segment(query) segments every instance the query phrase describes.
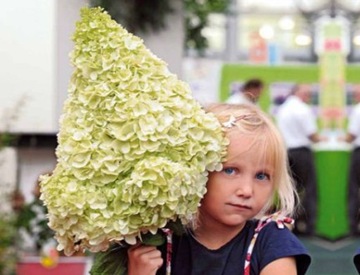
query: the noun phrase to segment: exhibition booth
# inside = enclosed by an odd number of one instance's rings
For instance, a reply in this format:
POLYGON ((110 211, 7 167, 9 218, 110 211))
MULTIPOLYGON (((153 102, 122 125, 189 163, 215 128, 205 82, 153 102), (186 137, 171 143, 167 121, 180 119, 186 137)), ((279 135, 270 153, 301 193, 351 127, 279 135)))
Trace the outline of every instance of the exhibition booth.
POLYGON ((336 121, 331 121, 331 125, 326 119, 328 114, 323 112, 322 101, 326 101, 321 91, 321 68, 316 65, 282 66, 244 65, 234 64, 225 64, 222 69, 220 85, 220 93, 219 97, 223 102, 232 93, 238 89, 242 82, 250 78, 257 77, 263 80, 266 84, 265 91, 262 95, 259 101, 260 107, 275 117, 277 108, 284 100, 295 83, 307 83, 311 85, 312 89, 312 94, 311 107, 318 118, 319 128, 322 134, 328 137, 328 141, 313 146, 315 157, 318 180, 318 216, 316 228, 317 235, 330 240, 336 240, 346 236, 349 232, 348 218, 347 213, 347 185, 348 171, 351 149, 351 145, 337 141, 337 137, 345 134, 346 129, 347 117, 350 112, 353 105, 352 96, 352 85, 359 82, 360 67, 356 66, 347 66, 344 70, 344 76, 346 76, 346 83, 344 83, 344 89, 342 106, 332 110, 333 113, 342 114, 341 119, 336 121))

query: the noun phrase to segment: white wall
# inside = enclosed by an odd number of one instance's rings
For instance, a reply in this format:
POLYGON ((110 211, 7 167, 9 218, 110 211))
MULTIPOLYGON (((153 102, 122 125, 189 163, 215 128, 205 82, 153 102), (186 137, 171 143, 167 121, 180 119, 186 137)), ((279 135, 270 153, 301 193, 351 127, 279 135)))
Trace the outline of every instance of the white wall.
POLYGON ((72 47, 72 43, 70 39, 75 27, 75 22, 79 16, 79 9, 86 4, 87 0, 13 0, 2 3, 0 11, 0 105, 0 130, 7 128, 13 132, 28 133, 55 133, 58 129, 58 119, 62 104, 67 93, 67 86, 71 72, 68 55, 72 47), (9 118, 13 114, 18 116, 14 119, 9 118))
POLYGON ((1 189, 0 196, 0 212, 5 211, 11 211, 10 198, 9 194, 12 194, 16 187, 17 173, 18 172, 17 167, 18 158, 17 157, 17 152, 15 148, 4 148, 0 149, 0 191, 1 189))
POLYGON ((0 109, 2 117, 1 121, 3 125, 7 115, 22 101, 22 105, 14 112, 19 114, 16 123, 11 123, 11 130, 15 131, 26 132, 32 131, 37 132, 55 130, 55 122, 52 110, 55 105, 54 98, 55 76, 54 72, 55 60, 55 49, 54 45, 55 41, 55 0, 15 0, 13 1, 7 1, 1 5, 0 14, 0 58, 1 62, 0 69, 0 109))

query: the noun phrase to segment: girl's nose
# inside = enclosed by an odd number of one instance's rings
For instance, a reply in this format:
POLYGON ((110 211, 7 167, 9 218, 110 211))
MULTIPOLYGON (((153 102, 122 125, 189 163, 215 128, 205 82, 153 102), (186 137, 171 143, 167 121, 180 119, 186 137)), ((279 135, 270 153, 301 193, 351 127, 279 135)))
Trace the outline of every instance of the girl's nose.
POLYGON ((252 180, 247 178, 244 178, 240 180, 238 186, 237 185, 236 195, 248 198, 252 196, 253 192, 253 184, 252 180))

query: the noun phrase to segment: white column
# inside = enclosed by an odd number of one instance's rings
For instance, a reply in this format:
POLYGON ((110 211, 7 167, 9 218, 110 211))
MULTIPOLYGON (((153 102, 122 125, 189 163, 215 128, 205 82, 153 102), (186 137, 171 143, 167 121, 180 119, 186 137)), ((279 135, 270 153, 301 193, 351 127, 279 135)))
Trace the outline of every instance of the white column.
POLYGON ((58 127, 58 119, 62 111, 63 104, 68 95, 68 87, 73 68, 70 64, 69 54, 73 49, 73 43, 71 39, 73 34, 75 31, 75 24, 80 18, 80 9, 88 5, 89 0, 57 0, 56 5, 56 15, 54 19, 56 23, 55 36, 56 42, 55 46, 56 62, 56 67, 55 71, 56 79, 56 99, 54 108, 55 114, 55 123, 58 127))
POLYGON ((184 46, 184 30, 183 1, 180 1, 172 1, 172 7, 174 8, 174 12, 168 15, 166 24, 167 28, 159 32, 154 33, 140 34, 136 34, 144 39, 145 46, 151 50, 154 54, 163 60, 167 63, 171 72, 175 74, 180 78, 182 77, 182 65, 184 46))
POLYGON ((11 211, 11 207, 10 200, 12 194, 16 188, 18 163, 16 149, 11 147, 7 147, 0 149, 0 188, 1 192, 0 199, 0 216, 2 211, 6 212, 11 211))
POLYGON ((233 63, 237 61, 238 49, 238 0, 230 0, 230 2, 227 13, 226 32, 226 44, 225 59, 227 62, 231 62, 233 63))

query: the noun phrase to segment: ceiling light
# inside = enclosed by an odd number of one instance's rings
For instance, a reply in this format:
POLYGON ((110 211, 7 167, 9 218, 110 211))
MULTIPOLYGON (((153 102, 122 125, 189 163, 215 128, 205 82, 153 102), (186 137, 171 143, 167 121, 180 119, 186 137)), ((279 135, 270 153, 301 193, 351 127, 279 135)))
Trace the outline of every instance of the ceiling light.
POLYGON ((353 37, 353 44, 357 46, 360 46, 360 35, 357 35, 353 37))
POLYGON ((293 17, 288 16, 284 16, 279 20, 278 24, 280 28, 280 29, 285 30, 290 30, 294 29, 295 25, 295 23, 293 19, 291 18, 293 17))
POLYGON ((301 34, 297 35, 295 39, 295 43, 299 46, 307 46, 311 44, 312 40, 310 36, 304 34, 301 34))
POLYGON ((259 33, 259 35, 264 39, 268 40, 274 37, 274 30, 272 26, 270 25, 264 25, 260 28, 259 33))

